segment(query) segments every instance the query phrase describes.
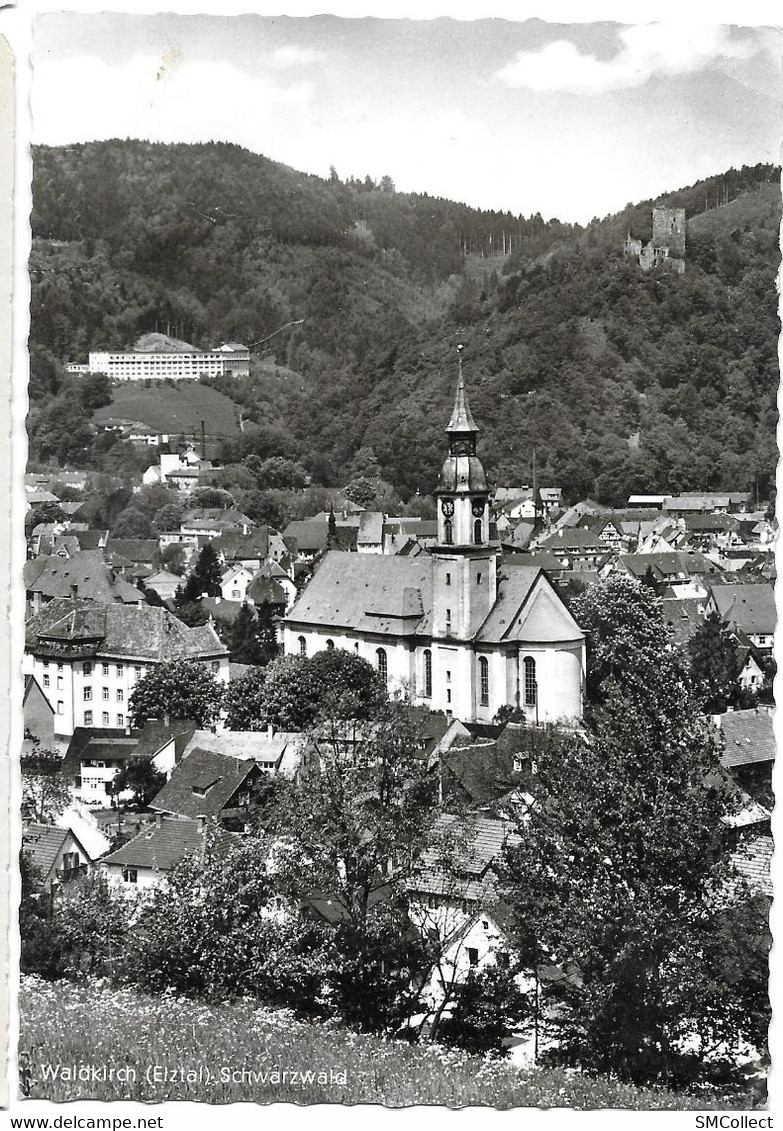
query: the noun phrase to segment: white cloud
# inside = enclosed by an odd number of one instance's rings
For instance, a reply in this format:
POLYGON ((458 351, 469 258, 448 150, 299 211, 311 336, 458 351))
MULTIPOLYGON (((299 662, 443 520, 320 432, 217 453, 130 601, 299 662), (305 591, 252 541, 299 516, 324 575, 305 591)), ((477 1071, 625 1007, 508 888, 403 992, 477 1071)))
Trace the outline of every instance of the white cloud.
POLYGON ((307 66, 323 61, 326 57, 324 53, 316 50, 295 45, 288 45, 277 48, 272 54, 271 63, 277 69, 283 70, 294 67, 307 66))
POLYGON ((568 40, 556 40, 539 51, 518 53, 513 60, 496 73, 495 77, 508 86, 542 92, 562 92, 582 94, 600 94, 610 91, 641 86, 654 76, 672 76, 694 73, 720 61, 750 58, 762 47, 763 41, 732 37, 726 27, 661 24, 646 24, 626 28, 619 32, 620 50, 610 59, 604 60, 590 54, 583 54, 568 40))
POLYGON ((92 57, 53 62, 42 61, 36 66, 32 103, 35 141, 56 144, 107 137, 139 137, 165 141, 231 140, 254 149, 258 143, 258 132, 280 108, 296 109, 308 103, 313 93, 308 82, 277 83, 265 75, 248 75, 225 61, 188 62, 172 51, 162 56, 138 55, 120 67, 92 57))

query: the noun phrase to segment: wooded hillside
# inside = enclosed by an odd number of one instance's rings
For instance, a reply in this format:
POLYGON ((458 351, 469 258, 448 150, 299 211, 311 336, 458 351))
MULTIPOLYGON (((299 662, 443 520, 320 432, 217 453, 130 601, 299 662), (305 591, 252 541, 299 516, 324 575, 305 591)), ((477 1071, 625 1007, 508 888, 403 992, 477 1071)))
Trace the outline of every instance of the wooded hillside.
POLYGON ((249 378, 216 383, 252 419, 286 437, 286 454, 301 459, 320 483, 341 482, 358 448, 373 448, 381 475, 405 495, 435 487, 455 377, 455 345, 462 340, 474 414, 482 427, 481 453, 497 483, 528 482, 534 446, 541 481, 561 484, 569 497, 589 493, 611 502, 634 492, 733 487, 767 492, 774 477, 778 330, 775 287, 780 213, 779 171, 766 166, 729 172, 661 199, 689 210, 687 269, 682 277, 662 271, 646 274, 622 256, 626 232, 648 239, 652 201, 581 228, 553 221, 472 210, 463 204, 395 191, 391 182, 325 180, 297 172, 229 144, 173 145, 115 141, 34 152, 31 422, 65 391, 64 360, 84 360, 89 349, 127 347, 141 334, 159 329, 208 348, 222 340, 246 340, 260 356, 249 378), (501 271, 481 272, 479 257, 495 268, 504 250, 509 253, 501 271), (263 342, 285 323, 302 319, 303 323, 263 342))

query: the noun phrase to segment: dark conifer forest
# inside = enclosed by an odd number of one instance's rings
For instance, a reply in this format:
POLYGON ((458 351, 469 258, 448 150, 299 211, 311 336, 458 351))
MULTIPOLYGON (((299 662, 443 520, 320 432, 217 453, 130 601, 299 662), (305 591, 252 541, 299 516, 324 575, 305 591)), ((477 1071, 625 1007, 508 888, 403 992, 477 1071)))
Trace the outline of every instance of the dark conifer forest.
POLYGON ((170 145, 117 140, 34 151, 30 416, 31 458, 46 459, 46 437, 67 432, 72 446, 59 457, 75 466, 102 466, 104 452, 89 420, 94 409, 83 380, 65 373, 66 361, 86 361, 89 349, 130 348, 140 335, 158 330, 207 349, 224 341, 245 341, 254 352, 250 377, 213 382, 252 426, 238 441, 225 440, 227 461, 257 454, 298 460, 320 485, 345 483, 359 450, 403 498, 435 487, 456 372, 455 344, 462 342, 473 411, 481 427, 480 454, 498 484, 529 483, 535 449, 539 482, 562 486, 569 500, 587 494, 618 503, 631 492, 674 492, 693 488, 754 490, 765 499, 774 484, 778 322, 775 284, 781 205, 779 170, 767 165, 730 171, 581 227, 548 219, 476 210, 452 201, 396 191, 392 182, 308 176, 229 144, 170 145), (687 208, 686 274, 657 269, 646 274, 622 252, 626 234, 649 239, 653 202, 687 208))

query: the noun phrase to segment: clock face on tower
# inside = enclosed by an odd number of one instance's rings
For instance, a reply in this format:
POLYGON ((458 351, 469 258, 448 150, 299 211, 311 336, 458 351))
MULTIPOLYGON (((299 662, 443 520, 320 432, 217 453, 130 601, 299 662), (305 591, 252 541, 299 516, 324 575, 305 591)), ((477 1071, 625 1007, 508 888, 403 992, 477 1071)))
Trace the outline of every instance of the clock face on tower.
POLYGON ((453 501, 449 500, 443 500, 441 504, 441 508, 444 516, 449 517, 453 516, 454 510, 454 505, 453 501))

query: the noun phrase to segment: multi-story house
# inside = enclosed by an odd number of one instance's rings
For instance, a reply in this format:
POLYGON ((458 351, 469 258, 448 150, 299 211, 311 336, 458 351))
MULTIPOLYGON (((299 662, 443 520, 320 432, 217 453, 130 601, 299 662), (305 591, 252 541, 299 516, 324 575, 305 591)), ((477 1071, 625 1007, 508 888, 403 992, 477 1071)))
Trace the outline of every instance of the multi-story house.
POLYGON ((106 605, 87 600, 56 599, 27 623, 24 664, 25 674, 33 675, 54 710, 54 735, 70 736, 76 727, 124 728, 128 723, 130 697, 138 681, 160 664, 175 660, 191 660, 205 665, 221 682, 229 682, 229 654, 211 624, 190 629, 166 609, 147 606, 106 605))

